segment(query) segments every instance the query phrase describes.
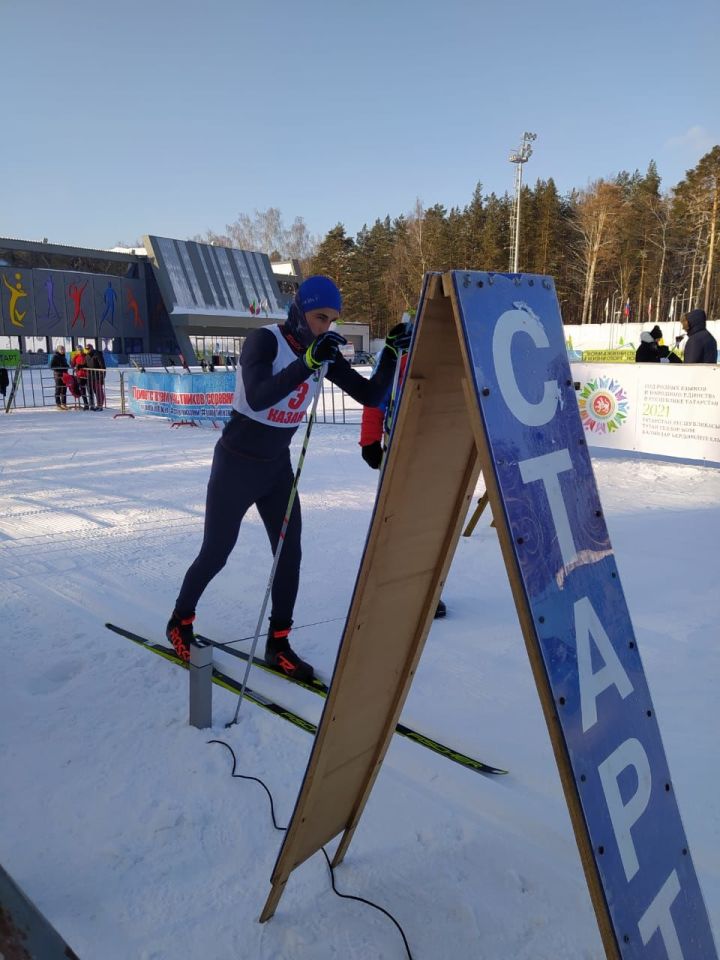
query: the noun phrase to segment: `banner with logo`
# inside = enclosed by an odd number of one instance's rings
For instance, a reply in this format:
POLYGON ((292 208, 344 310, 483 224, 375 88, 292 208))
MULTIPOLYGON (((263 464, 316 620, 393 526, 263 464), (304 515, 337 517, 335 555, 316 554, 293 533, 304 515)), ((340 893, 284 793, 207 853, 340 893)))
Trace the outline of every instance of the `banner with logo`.
POLYGON ((9 349, 0 349, 0 366, 7 367, 17 367, 19 364, 21 355, 19 350, 9 349))
POLYGON ((178 420, 209 421, 227 420, 230 416, 235 383, 235 374, 231 372, 207 374, 174 374, 133 372, 125 375, 126 399, 129 410, 137 415, 151 415, 178 420))
POLYGON ((702 460, 720 464, 720 366, 706 364, 690 365, 649 363, 624 366, 599 364, 573 363, 571 368, 576 387, 576 395, 588 445, 648 453, 677 458, 702 460))

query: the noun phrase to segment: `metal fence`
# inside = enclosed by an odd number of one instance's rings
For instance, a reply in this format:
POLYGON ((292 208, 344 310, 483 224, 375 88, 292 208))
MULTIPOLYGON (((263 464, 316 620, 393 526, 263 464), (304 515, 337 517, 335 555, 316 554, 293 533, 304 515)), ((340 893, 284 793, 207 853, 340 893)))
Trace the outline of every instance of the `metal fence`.
MULTIPOLYGON (((22 365, 18 371, 14 368, 8 369, 9 381, 5 397, 0 393, 0 402, 5 412, 23 408, 41 408, 56 409, 54 372, 47 367, 35 366, 29 368, 22 365), (12 396, 12 387, 17 378, 16 389, 12 396)), ((321 423, 342 424, 359 424, 362 416, 362 406, 329 381, 325 379, 317 410, 317 421, 321 423)), ((109 368, 104 375, 104 408, 115 414, 125 413, 128 408, 125 378, 128 371, 137 372, 137 367, 127 368, 109 368)), ((68 388, 66 396, 66 403, 69 411, 84 410, 83 398, 74 398, 68 388)), ((371 367, 358 367, 359 372, 366 376, 370 375, 371 367)), ((166 367, 153 370, 146 368, 146 372, 166 372, 166 367)))

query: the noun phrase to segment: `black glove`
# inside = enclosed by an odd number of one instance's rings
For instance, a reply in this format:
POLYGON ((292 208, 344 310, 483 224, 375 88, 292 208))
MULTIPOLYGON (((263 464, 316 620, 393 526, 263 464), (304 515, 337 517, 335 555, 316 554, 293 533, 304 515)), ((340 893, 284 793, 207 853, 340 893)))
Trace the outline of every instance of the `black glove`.
POLYGON ((385 345, 394 352, 397 356, 400 351, 408 349, 411 343, 413 327, 411 323, 407 322, 401 322, 393 327, 388 333, 385 340, 385 345))
POLYGON ((307 349, 303 358, 306 365, 310 370, 315 371, 324 363, 333 364, 339 355, 339 346, 347 343, 347 340, 335 331, 327 331, 316 338, 307 349))
POLYGON ((383 455, 383 449, 379 440, 372 443, 361 447, 361 454, 366 463, 373 469, 379 469, 382 463, 383 455))

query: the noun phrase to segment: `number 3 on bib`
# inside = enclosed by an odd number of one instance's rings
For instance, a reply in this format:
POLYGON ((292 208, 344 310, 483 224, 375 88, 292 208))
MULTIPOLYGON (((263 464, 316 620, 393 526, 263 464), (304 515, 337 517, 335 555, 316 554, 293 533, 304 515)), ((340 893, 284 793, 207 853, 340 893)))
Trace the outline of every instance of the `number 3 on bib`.
POLYGON ((307 382, 303 382, 298 388, 295 396, 288 401, 288 407, 295 410, 302 406, 304 400, 308 392, 309 387, 307 382))

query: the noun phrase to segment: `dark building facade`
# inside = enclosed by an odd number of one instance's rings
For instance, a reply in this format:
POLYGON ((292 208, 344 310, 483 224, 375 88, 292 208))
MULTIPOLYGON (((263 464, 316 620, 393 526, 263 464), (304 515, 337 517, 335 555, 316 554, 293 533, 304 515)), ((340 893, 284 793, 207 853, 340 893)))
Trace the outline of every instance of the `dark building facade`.
POLYGON ((250 329, 284 318, 289 294, 281 291, 265 254, 152 236, 145 238, 146 254, 86 249, 45 243, 0 238, 0 346, 28 353, 50 352, 61 342, 71 347, 88 341, 118 356, 151 353, 183 356, 190 362, 195 362, 198 342, 215 345, 240 342, 250 329))

